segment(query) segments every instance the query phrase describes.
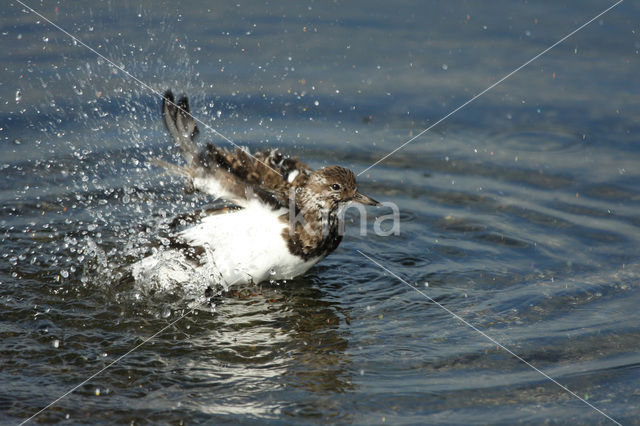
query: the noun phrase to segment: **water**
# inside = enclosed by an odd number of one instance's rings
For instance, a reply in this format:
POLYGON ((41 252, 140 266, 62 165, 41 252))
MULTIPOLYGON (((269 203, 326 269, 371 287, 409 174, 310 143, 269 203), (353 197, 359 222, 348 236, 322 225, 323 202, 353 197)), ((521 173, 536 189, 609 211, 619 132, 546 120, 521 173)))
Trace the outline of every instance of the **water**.
MULTIPOLYGON (((378 200, 395 202, 401 211, 401 234, 383 237, 373 234, 374 214, 368 218, 368 236, 359 235, 359 216, 350 213, 346 237, 337 251, 299 279, 239 288, 209 297, 186 289, 137 288, 122 280, 127 267, 164 239, 175 216, 212 203, 207 197, 184 193, 182 182, 149 164, 150 157, 181 161, 160 123, 158 96, 16 3, 5 5, 1 20, 0 193, 0 313, 0 417, 3 423, 19 423, 154 335, 144 344, 36 417, 41 422, 96 423, 332 422, 349 423, 608 423, 608 419, 363 256, 360 251, 621 423, 637 423, 640 403, 638 337, 640 211, 638 121, 640 113, 639 6, 627 1, 360 177, 360 190, 378 200)), ((607 2, 520 3, 295 3, 166 4, 105 2, 89 6, 46 1, 31 5, 151 87, 189 94, 195 115, 213 129, 201 128, 200 140, 226 144, 212 129, 255 149, 273 145, 303 157, 316 167, 336 163, 361 171, 607 7, 607 2)))

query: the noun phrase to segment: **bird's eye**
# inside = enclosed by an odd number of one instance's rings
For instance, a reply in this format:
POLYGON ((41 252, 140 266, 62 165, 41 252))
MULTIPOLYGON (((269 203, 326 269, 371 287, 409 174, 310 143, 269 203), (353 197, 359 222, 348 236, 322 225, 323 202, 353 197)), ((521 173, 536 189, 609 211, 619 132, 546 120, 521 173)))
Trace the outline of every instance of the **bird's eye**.
POLYGON ((339 191, 341 188, 341 186, 340 185, 336 183, 331 185, 331 189, 335 191, 339 191))

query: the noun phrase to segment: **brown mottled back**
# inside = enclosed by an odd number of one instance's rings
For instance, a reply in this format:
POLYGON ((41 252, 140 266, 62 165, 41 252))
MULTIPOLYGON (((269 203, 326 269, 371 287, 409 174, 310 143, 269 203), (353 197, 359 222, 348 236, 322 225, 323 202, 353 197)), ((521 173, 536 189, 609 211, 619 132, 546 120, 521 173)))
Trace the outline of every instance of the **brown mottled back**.
POLYGON ((309 166, 295 157, 286 156, 276 149, 266 150, 251 155, 247 149, 237 148, 233 150, 226 150, 209 143, 203 151, 199 152, 193 141, 199 132, 190 111, 187 97, 181 97, 176 103, 172 92, 168 89, 164 95, 162 108, 165 125, 182 150, 187 163, 187 167, 176 166, 159 161, 157 163, 193 178, 205 175, 214 177, 229 191, 241 199, 256 194, 265 201, 271 203, 275 202, 285 205, 290 187, 303 186, 312 170, 309 166))
POLYGON ((285 156, 277 149, 266 150, 252 155, 247 149, 239 148, 227 150, 209 143, 203 151, 199 152, 193 141, 199 131, 189 111, 189 104, 186 97, 181 97, 175 104, 172 92, 168 89, 163 100, 163 113, 165 125, 182 150, 188 165, 184 167, 166 165, 173 169, 177 169, 193 179, 200 177, 212 178, 238 200, 246 200, 256 196, 267 203, 277 206, 289 207, 289 195, 291 188, 296 189, 295 198, 296 210, 306 210, 312 206, 316 214, 335 214, 340 204, 352 201, 374 205, 378 203, 357 192, 355 175, 348 169, 337 166, 331 166, 314 171, 305 163, 294 157, 285 156))
POLYGON ((207 170, 222 167, 248 184, 259 186, 266 190, 278 193, 286 194, 291 186, 296 187, 302 185, 308 178, 311 168, 305 163, 294 157, 286 157, 278 150, 267 150, 250 155, 246 150, 239 148, 231 152, 208 143, 206 148, 198 158, 199 166, 207 170), (295 179, 288 180, 292 173, 296 173, 295 179))

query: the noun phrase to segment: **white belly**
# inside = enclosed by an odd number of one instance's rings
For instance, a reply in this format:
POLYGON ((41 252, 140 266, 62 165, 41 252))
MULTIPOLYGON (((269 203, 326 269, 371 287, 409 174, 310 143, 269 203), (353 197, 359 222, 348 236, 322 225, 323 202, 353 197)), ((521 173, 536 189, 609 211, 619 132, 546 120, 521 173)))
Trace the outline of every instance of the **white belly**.
POLYGON ((191 262, 178 250, 161 250, 133 265, 132 272, 136 281, 151 280, 162 286, 166 284, 197 285, 194 280, 206 285, 219 284, 225 287, 235 284, 257 283, 268 280, 290 279, 303 274, 322 258, 320 257, 306 261, 290 253, 282 236, 287 225, 277 217, 285 211, 277 213, 257 202, 252 202, 243 209, 230 213, 207 216, 199 223, 183 231, 178 235, 188 245, 205 247, 205 261, 198 266, 191 262))

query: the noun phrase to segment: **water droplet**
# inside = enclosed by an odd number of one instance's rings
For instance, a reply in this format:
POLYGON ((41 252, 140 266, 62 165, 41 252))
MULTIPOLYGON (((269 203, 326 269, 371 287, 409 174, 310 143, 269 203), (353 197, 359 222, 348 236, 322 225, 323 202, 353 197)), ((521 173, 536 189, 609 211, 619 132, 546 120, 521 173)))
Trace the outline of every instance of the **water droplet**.
POLYGON ((58 347, 59 349, 60 341, 57 339, 56 339, 52 342, 52 346, 57 349, 58 347))
POLYGON ((165 308, 162 313, 162 317, 165 318, 167 318, 171 316, 171 309, 169 308, 165 308))
POLYGON ((446 71, 447 69, 448 71, 448 66, 447 64, 443 64, 442 67, 442 69, 446 71))
POLYGON ((96 396, 100 396, 100 388, 96 388, 95 390, 95 394, 96 396))
POLYGON ((319 106, 319 102, 317 99, 315 102, 314 100, 314 105, 317 106, 319 106))
POLYGON ((19 89, 16 91, 15 98, 16 103, 19 103, 21 101, 22 97, 22 93, 20 89, 19 89))

